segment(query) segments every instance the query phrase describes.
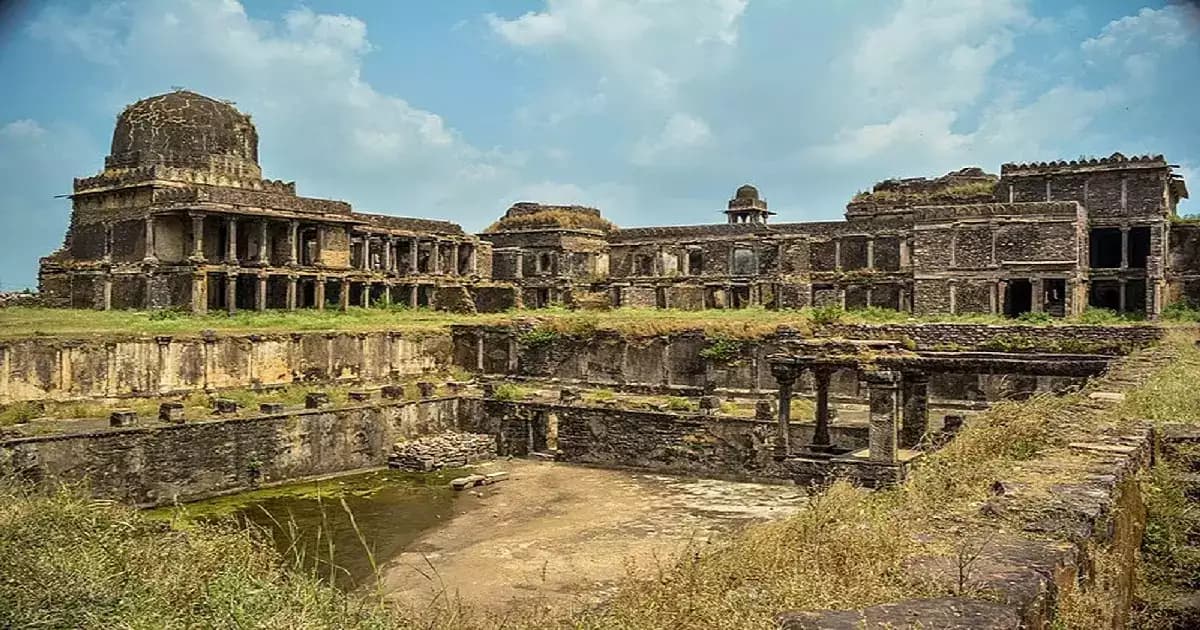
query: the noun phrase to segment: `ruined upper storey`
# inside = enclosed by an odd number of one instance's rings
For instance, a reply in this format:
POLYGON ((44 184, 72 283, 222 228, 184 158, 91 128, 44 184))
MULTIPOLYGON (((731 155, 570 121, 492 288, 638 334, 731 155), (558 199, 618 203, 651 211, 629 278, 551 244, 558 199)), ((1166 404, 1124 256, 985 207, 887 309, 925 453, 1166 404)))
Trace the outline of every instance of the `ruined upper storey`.
POLYGON ((902 213, 916 206, 968 204, 973 203, 987 203, 994 200, 994 187, 999 179, 996 175, 987 173, 978 167, 967 167, 936 178, 919 177, 885 180, 875 183, 870 192, 859 192, 846 207, 846 218, 851 219, 872 217, 880 215, 902 213))
POLYGON ((249 178, 261 178, 261 169, 258 163, 258 134, 249 116, 242 113, 230 104, 187 90, 178 90, 141 100, 129 106, 118 116, 113 136, 110 154, 105 160, 106 170, 154 165, 203 169, 249 178))
POLYGON ((1001 179, 996 189, 998 200, 1014 202, 1039 201, 1077 201, 1086 207, 1092 223, 1118 223, 1130 220, 1160 220, 1174 216, 1179 200, 1189 196, 1183 180, 1161 154, 1127 157, 1118 152, 1106 158, 1089 158, 1080 160, 1004 164, 1001 169, 1001 179))

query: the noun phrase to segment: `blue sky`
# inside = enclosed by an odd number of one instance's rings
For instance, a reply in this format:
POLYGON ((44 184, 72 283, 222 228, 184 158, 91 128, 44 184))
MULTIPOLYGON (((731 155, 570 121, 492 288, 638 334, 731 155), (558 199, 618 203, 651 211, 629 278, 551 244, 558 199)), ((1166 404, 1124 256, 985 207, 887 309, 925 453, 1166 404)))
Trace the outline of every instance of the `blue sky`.
MULTIPOLYGON (((296 180, 300 194, 349 200, 358 210, 449 219, 479 231, 515 200, 589 203, 623 226, 716 222, 725 201, 742 182, 756 183, 782 221, 838 219, 850 195, 886 177, 936 175, 971 164, 997 173, 1002 162, 1163 152, 1200 191, 1200 125, 1194 112, 1200 97, 1200 11, 1192 4, 1157 2, 990 0, 867 0, 825 3, 776 0, 576 0, 416 2, 244 0, 133 0, 128 1, 0 3, 0 73, 8 87, 0 104, 0 289, 35 285, 37 258, 60 246, 69 217, 70 178, 100 171, 116 115, 127 103, 180 86, 236 102, 258 124, 263 172, 272 179, 296 180)), ((1183 212, 1200 212, 1194 201, 1183 212)))

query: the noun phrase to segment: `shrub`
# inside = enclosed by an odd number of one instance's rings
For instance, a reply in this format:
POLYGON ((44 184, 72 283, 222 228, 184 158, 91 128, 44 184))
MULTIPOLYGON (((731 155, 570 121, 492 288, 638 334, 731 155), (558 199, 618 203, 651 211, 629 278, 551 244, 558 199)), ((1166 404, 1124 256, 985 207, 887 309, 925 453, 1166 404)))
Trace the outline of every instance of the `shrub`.
POLYGON ((742 343, 732 339, 722 337, 718 337, 710 340, 707 346, 699 351, 699 356, 705 360, 714 363, 721 364, 728 363, 737 358, 742 349, 742 343))
POLYGON ((494 397, 496 400, 509 401, 516 401, 525 399, 529 394, 528 390, 515 384, 509 383, 501 383, 496 386, 494 397))
POLYGON ((826 325, 838 323, 845 316, 846 312, 841 306, 835 305, 827 305, 811 309, 810 316, 813 323, 817 325, 826 325))
POLYGON ((694 402, 682 397, 668 397, 666 404, 667 410, 678 411, 694 411, 697 407, 694 402))
POLYGON ((1171 304, 1164 308, 1162 315, 1163 320, 1181 322, 1200 322, 1200 308, 1182 300, 1171 304))
POLYGON ((553 330, 541 328, 536 328, 520 335, 518 339, 521 344, 527 347, 534 348, 550 345, 561 337, 559 333, 553 330))
POLYGON ((1022 314, 1016 318, 1019 321, 1024 323, 1041 324, 1046 324, 1054 321, 1054 317, 1048 313, 1044 312, 1035 312, 1031 311, 1022 314))

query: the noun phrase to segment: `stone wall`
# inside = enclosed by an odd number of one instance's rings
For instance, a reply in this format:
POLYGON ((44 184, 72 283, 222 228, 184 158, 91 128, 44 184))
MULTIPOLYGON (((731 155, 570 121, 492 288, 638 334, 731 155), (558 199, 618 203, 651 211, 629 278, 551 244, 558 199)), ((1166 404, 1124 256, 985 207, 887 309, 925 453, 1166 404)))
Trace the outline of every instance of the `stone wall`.
POLYGON ((86 482, 93 496, 148 506, 169 504, 251 489, 264 484, 384 466, 395 441, 452 430, 458 427, 458 401, 455 397, 411 402, 378 404, 323 410, 295 410, 279 414, 235 419, 194 421, 182 424, 106 429, 92 432, 19 438, 0 442, 0 463, 29 479, 86 482))
MULTIPOLYGON (((627 336, 603 331, 585 339, 563 335, 548 342, 524 343, 521 333, 507 327, 455 326, 454 331, 454 363, 463 368, 489 374, 590 383, 617 388, 664 390, 686 390, 710 386, 722 390, 770 392, 776 388, 767 357, 779 351, 778 340, 774 335, 740 343, 735 355, 720 361, 705 358, 702 353, 713 341, 698 331, 658 336, 627 336)), ((1152 343, 1161 336, 1161 329, 1145 326, 1114 327, 1062 326, 1047 327, 940 324, 844 325, 822 326, 817 336, 909 341, 922 350, 979 350, 1122 353, 1152 343)), ((1056 391, 1080 381, 1068 378, 975 374, 934 374, 931 379, 931 395, 936 402, 987 401, 1037 391, 1056 391)), ((845 397, 859 396, 857 375, 844 371, 833 379, 833 393, 845 397)), ((802 392, 811 391, 807 382, 799 384, 802 392)))
POLYGON ((0 403, 33 400, 59 400, 146 395, 299 382, 382 382, 397 376, 418 374, 450 365, 451 338, 442 332, 420 335, 391 332, 360 333, 218 334, 197 336, 117 337, 102 340, 84 339, 38 338, 0 342, 0 403))
MULTIPOLYGON (((496 435, 499 454, 520 456, 547 449, 549 442, 556 441, 560 461, 614 468, 633 468, 663 472, 721 478, 792 480, 794 471, 773 460, 772 445, 776 426, 774 422, 724 416, 573 406, 544 403, 484 400, 473 402, 480 407, 477 412, 463 415, 472 423, 467 430, 496 435)), ((830 427, 833 444, 845 448, 864 448, 867 442, 867 425, 839 424, 830 427)), ((813 424, 792 423, 790 439, 795 445, 812 442, 813 424)))

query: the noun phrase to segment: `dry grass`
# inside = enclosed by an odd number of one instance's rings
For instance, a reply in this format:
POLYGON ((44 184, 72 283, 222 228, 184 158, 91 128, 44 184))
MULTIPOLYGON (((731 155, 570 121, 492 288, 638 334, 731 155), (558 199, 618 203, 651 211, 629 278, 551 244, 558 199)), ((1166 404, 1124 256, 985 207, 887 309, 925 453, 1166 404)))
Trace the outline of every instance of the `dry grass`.
POLYGON ((1137 323, 1130 320, 1088 312, 1078 318, 1036 320, 1013 320, 994 315, 979 314, 918 316, 877 307, 847 311, 837 308, 774 310, 759 308, 694 311, 667 309, 618 308, 606 311, 572 310, 553 308, 470 315, 449 313, 423 309, 387 308, 368 309, 243 312, 230 316, 221 313, 197 315, 167 311, 100 311, 16 307, 0 309, 0 338, 48 336, 197 334, 207 330, 229 333, 274 333, 331 331, 359 332, 393 330, 417 335, 446 333, 452 324, 502 325, 520 319, 536 319, 549 329, 567 333, 609 330, 633 334, 657 335, 686 330, 703 330, 713 335, 747 339, 771 333, 780 325, 789 325, 804 333, 816 325, 837 323, 854 324, 916 323, 1015 324, 1048 326, 1084 323, 1118 325, 1137 323))

